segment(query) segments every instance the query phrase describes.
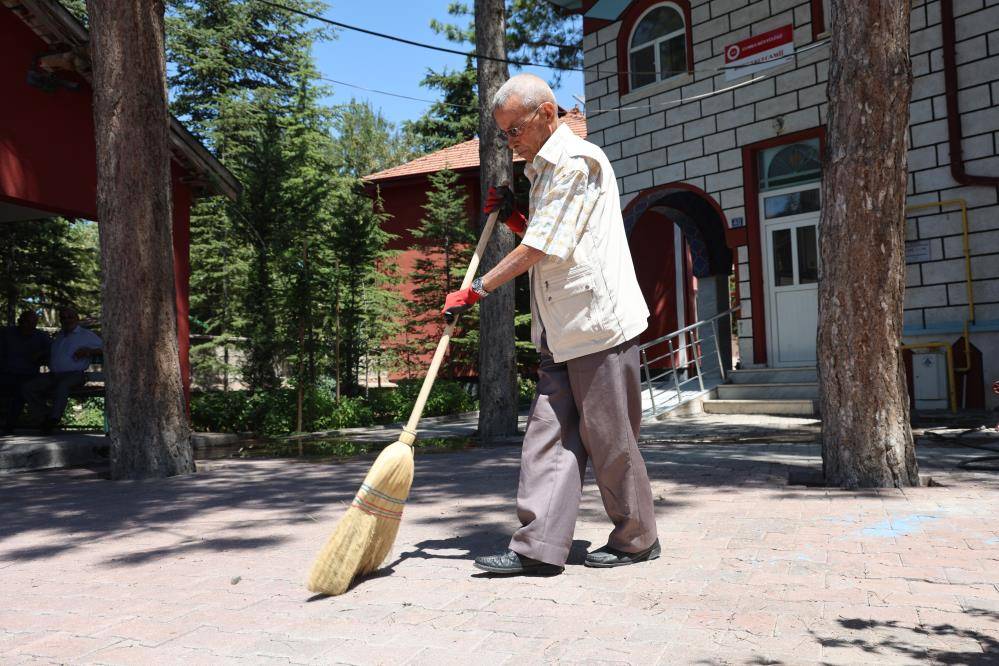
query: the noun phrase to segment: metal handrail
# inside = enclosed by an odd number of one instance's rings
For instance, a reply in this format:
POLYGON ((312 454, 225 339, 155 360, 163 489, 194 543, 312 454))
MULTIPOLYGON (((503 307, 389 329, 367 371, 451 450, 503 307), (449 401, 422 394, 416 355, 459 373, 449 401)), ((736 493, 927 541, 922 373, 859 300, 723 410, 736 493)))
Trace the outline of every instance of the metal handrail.
POLYGON ((697 380, 701 394, 705 391, 703 368, 704 353, 703 348, 704 343, 713 339, 722 382, 728 379, 719 342, 719 330, 718 321, 726 317, 731 318, 735 312, 741 310, 740 305, 723 312, 642 344, 639 348, 640 359, 645 378, 644 384, 649 393, 653 413, 656 413, 656 397, 654 383, 672 374, 673 388, 676 393, 676 405, 683 404, 682 386, 697 380), (666 358, 670 358, 670 368, 653 376, 651 365, 666 358), (648 358, 648 350, 665 343, 668 348, 667 352, 651 359, 648 358), (678 354, 682 360, 682 372, 692 365, 696 374, 680 380, 679 376, 681 371, 677 359, 678 354), (710 337, 705 338, 700 329, 710 324, 711 329, 710 337), (679 338, 687 333, 687 340, 679 338))

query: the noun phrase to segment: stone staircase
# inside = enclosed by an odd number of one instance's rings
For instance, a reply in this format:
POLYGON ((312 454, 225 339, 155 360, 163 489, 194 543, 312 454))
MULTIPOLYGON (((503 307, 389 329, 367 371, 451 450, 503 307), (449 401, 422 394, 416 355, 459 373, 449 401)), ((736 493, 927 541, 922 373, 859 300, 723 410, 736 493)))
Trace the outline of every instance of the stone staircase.
POLYGON ((816 416, 818 395, 817 372, 815 367, 797 367, 793 368, 756 368, 730 371, 727 383, 716 386, 711 398, 704 401, 702 406, 704 413, 717 414, 751 414, 797 416, 816 416))

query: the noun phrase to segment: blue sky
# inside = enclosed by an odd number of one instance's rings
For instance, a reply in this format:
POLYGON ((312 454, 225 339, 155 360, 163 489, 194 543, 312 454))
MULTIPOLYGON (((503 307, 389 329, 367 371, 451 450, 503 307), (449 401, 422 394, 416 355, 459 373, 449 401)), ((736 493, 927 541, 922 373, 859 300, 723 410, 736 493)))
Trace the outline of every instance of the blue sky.
MULTIPOLYGON (((419 86, 428 68, 439 70, 445 67, 456 69, 464 66, 464 57, 406 45, 349 30, 338 30, 337 39, 317 44, 314 51, 318 68, 323 76, 352 84, 428 100, 437 99, 436 92, 419 86)), ((447 20, 448 0, 351 0, 343 2, 330 2, 324 16, 341 22, 418 41, 453 48, 457 48, 429 28, 430 19, 447 20)), ((352 98, 367 100, 391 122, 398 124, 405 120, 416 119, 429 107, 431 103, 406 100, 329 83, 334 88, 333 95, 324 101, 331 104, 347 102, 352 98)), ((555 92, 559 103, 566 108, 576 105, 573 95, 583 96, 582 73, 566 73, 559 88, 555 92)), ((526 68, 550 81, 551 71, 544 68, 526 68)))

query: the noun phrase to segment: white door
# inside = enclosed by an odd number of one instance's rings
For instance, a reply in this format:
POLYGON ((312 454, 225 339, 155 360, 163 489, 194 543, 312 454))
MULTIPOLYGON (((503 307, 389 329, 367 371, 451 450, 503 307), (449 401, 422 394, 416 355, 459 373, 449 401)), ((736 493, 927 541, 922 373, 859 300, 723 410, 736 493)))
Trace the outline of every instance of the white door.
POLYGON ((816 183, 764 192, 760 197, 761 226, 765 251, 768 346, 770 365, 774 367, 809 366, 816 363, 818 260, 817 238, 820 209, 820 183, 816 183))

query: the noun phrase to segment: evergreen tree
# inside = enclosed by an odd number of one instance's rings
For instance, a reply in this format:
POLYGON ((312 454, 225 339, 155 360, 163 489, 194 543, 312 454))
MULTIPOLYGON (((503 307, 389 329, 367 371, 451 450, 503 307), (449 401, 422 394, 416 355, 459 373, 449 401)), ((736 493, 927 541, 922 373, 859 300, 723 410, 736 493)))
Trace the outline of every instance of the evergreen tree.
POLYGON ((385 249, 392 236, 381 227, 388 218, 377 194, 373 205, 364 188, 362 177, 391 165, 399 153, 398 138, 391 124, 367 104, 353 101, 335 108, 333 124, 334 138, 332 145, 335 176, 332 181, 334 222, 332 236, 338 278, 333 300, 335 304, 334 323, 336 334, 335 372, 338 388, 351 395, 359 390, 358 378, 363 373, 363 363, 382 342, 372 324, 376 318, 386 323, 398 317, 397 300, 386 293, 390 277, 378 267, 388 265, 393 254, 385 249))
POLYGON ((0 260, 2 268, 0 289, 5 299, 4 319, 8 325, 13 325, 20 310, 27 308, 46 311, 44 321, 49 324, 55 323, 54 311, 58 306, 68 303, 76 304, 82 315, 99 316, 99 289, 98 251, 95 224, 84 221, 75 222, 60 218, 8 222, 0 225, 0 260))
MULTIPOLYGON (((168 55, 175 66, 169 79, 173 100, 172 110, 205 141, 244 185, 244 197, 236 203, 207 199, 196 201, 192 211, 192 292, 191 314, 201 331, 213 335, 223 348, 221 364, 211 344, 195 349, 196 358, 207 359, 206 367, 228 375, 229 340, 239 334, 249 339, 246 373, 252 387, 276 386, 275 366, 285 343, 276 327, 280 307, 274 275, 279 272, 289 231, 289 205, 303 200, 285 192, 285 181, 294 175, 296 154, 285 134, 300 120, 302 87, 310 88, 316 75, 311 60, 311 43, 328 32, 308 27, 306 18, 278 7, 232 0, 174 0, 168 19, 168 55)), ((290 0, 290 7, 315 12, 322 11, 324 4, 307 0, 290 0)), ((318 94, 311 93, 308 104, 315 107, 318 94)), ((294 215, 294 224, 304 224, 302 215, 294 215)))
MULTIPOLYGON (((421 252, 409 277, 414 286, 413 299, 408 305, 409 315, 406 326, 408 353, 425 354, 435 349, 443 328, 443 323, 439 310, 447 294, 458 289, 471 256, 476 240, 472 225, 467 218, 467 196, 458 181, 458 174, 446 168, 430 175, 430 188, 419 228, 412 233, 420 241, 409 249, 421 252)), ((455 377, 455 362, 467 364, 473 362, 477 354, 477 318, 475 309, 462 316, 459 329, 452 338, 452 347, 448 363, 448 377, 455 377)))
POLYGON ((426 113, 417 120, 404 122, 404 131, 410 136, 417 150, 424 153, 432 152, 474 138, 477 132, 478 116, 478 101, 476 91, 476 71, 470 58, 463 70, 449 70, 445 68, 440 72, 429 70, 420 85, 441 91, 443 98, 432 105, 426 113))
MULTIPOLYGON (((552 3, 533 0, 512 0, 506 6, 507 28, 507 58, 530 61, 552 66, 551 85, 558 87, 564 68, 582 68, 582 34, 580 17, 563 10, 552 3)), ((470 57, 463 70, 429 70, 421 84, 430 89, 442 91, 442 98, 417 120, 405 123, 404 129, 412 136, 414 144, 423 152, 432 152, 475 137, 478 129, 478 103, 475 64, 470 57)), ((431 28, 454 43, 475 45, 474 13, 468 4, 453 1, 447 11, 456 20, 468 20, 463 28, 460 24, 431 20, 431 28)))
POLYGON ((371 344, 369 337, 371 310, 379 300, 372 297, 372 293, 382 288, 383 280, 377 269, 378 261, 386 258, 384 249, 391 236, 380 227, 387 217, 365 194, 360 179, 341 178, 335 183, 334 204, 335 224, 333 230, 333 246, 337 261, 337 280, 334 301, 336 305, 335 324, 337 334, 336 347, 336 375, 338 387, 349 395, 357 394, 363 361, 371 344))
POLYGON ((319 88, 300 80, 294 115, 289 118, 285 139, 288 158, 291 166, 284 183, 284 231, 276 274, 282 317, 278 324, 285 348, 282 355, 291 370, 298 393, 299 418, 296 429, 308 427, 317 415, 309 411, 323 365, 324 352, 332 347, 332 341, 325 337, 325 322, 332 314, 331 301, 326 297, 334 288, 337 277, 330 231, 332 224, 332 202, 328 180, 333 166, 331 162, 330 112, 318 105, 319 88))
MULTIPOLYGON (((234 0, 172 0, 167 19, 167 56, 174 66, 168 81, 172 95, 171 110, 193 131, 200 135, 225 158, 224 146, 214 145, 219 138, 217 121, 225 116, 231 99, 263 89, 289 103, 295 97, 301 72, 312 69, 311 48, 316 40, 332 36, 331 30, 309 26, 307 17, 267 4, 234 0)), ((290 8, 313 13, 322 13, 327 5, 315 0, 283 0, 290 8)))
POLYGON ((61 4, 76 18, 86 26, 87 22, 86 0, 60 0, 61 4))
POLYGON ((253 120, 232 142, 231 167, 244 186, 243 196, 231 207, 247 232, 251 258, 242 308, 245 319, 243 330, 248 340, 244 376, 251 388, 270 389, 277 387, 276 365, 278 358, 277 314, 272 271, 276 268, 276 255, 281 251, 280 236, 282 226, 286 223, 282 185, 289 176, 291 166, 284 150, 284 136, 277 110, 263 94, 263 100, 247 106, 246 113, 253 120))
MULTIPOLYGON (((510 0, 505 7, 506 27, 506 59, 526 61, 549 66, 552 72, 550 81, 554 88, 559 84, 564 70, 582 68, 582 21, 579 15, 567 11, 549 2, 538 2, 534 0, 510 0)), ((435 20, 431 20, 431 28, 451 41, 457 43, 475 44, 474 13, 472 6, 462 2, 452 2, 448 8, 448 14, 456 20, 466 20, 465 26, 435 20)))

